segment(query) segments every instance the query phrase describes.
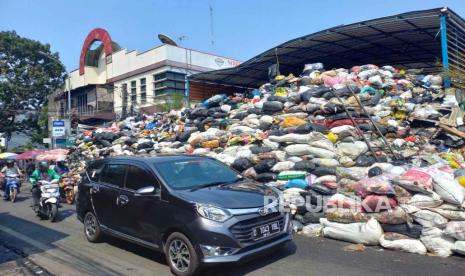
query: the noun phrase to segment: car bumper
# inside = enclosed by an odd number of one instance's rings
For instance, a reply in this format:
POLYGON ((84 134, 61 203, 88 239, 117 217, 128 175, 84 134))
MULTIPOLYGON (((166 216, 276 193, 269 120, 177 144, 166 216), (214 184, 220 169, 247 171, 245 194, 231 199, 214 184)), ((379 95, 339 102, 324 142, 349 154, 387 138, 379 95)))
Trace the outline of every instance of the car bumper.
POLYGON ((253 258, 262 255, 270 250, 276 249, 284 244, 293 240, 292 234, 286 234, 279 238, 271 242, 268 242, 263 245, 259 247, 256 247, 252 249, 231 255, 225 256, 211 257, 201 259, 201 263, 208 264, 227 263, 242 262, 253 258))

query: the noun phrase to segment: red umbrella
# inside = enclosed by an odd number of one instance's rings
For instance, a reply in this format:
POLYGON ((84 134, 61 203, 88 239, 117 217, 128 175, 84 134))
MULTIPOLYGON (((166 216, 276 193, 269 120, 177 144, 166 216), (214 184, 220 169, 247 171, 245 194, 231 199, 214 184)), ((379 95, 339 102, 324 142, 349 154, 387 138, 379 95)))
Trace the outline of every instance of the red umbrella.
POLYGON ((16 160, 29 160, 34 159, 44 151, 36 150, 29 150, 31 151, 26 151, 16 156, 16 160))
POLYGON ((43 152, 39 155, 35 158, 40 161, 44 160, 53 161, 64 160, 69 151, 65 149, 53 149, 55 150, 51 150, 43 152))

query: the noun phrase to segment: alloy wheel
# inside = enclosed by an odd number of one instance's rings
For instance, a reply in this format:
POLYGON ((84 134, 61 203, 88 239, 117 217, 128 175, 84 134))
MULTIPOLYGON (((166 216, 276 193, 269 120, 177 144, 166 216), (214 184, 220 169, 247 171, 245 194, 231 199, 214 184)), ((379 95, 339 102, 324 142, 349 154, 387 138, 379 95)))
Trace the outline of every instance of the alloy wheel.
POLYGON ((169 258, 171 262, 173 267, 174 267, 180 272, 184 272, 188 270, 189 269, 190 261, 190 255, 189 250, 187 244, 183 241, 179 239, 175 239, 171 241, 169 248, 169 258))
POLYGON ((97 223, 94 215, 88 215, 86 216, 85 225, 85 231, 87 236, 90 237, 94 237, 94 236, 96 232, 96 227, 97 223))

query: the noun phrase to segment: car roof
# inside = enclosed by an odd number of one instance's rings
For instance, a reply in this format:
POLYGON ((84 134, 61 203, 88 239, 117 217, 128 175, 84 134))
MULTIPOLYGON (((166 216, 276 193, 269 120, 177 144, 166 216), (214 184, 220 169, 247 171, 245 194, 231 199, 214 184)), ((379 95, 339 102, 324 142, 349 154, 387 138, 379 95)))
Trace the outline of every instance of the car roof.
POLYGON ((201 155, 186 155, 180 154, 174 155, 162 154, 164 155, 149 156, 151 155, 141 156, 117 156, 104 159, 104 160, 109 161, 131 161, 135 160, 140 161, 152 163, 160 163, 164 162, 181 161, 187 161, 189 160, 202 158, 203 159, 211 159, 210 157, 201 155))

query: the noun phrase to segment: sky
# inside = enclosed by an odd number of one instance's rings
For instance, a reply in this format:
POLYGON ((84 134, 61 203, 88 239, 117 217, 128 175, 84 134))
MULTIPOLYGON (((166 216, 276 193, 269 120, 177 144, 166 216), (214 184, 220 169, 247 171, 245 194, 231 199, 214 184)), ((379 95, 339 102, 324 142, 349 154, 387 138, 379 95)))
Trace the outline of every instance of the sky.
POLYGON ((430 0, 327 0, 323 1, 265 0, 132 0, 76 0, 72 1, 46 0, 0 0, 0 31, 9 31, 14 30, 21 36, 51 44, 52 51, 58 52, 68 71, 78 68, 80 51, 86 36, 93 28, 100 27, 106 29, 114 41, 124 48, 141 52, 160 45, 156 34, 164 33, 179 42, 178 37, 186 37, 179 44, 186 47, 244 61, 288 40, 338 25, 354 23, 359 21, 411 11, 447 6, 465 18, 465 0, 447 0, 442 1, 430 0), (213 11, 212 21, 210 14, 210 5, 213 11), (211 29, 213 24, 213 37, 211 29))

